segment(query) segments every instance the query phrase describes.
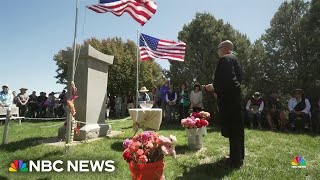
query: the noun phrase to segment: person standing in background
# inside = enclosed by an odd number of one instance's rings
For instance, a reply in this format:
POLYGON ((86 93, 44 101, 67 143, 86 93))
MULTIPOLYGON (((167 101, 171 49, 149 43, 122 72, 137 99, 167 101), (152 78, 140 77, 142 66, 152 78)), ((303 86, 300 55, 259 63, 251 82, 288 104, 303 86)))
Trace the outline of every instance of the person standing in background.
POLYGON ((186 118, 188 116, 189 106, 190 108, 189 94, 187 90, 186 89, 186 84, 184 83, 182 84, 181 85, 181 91, 179 92, 178 99, 179 111, 180 119, 186 118))
POLYGON ((165 114, 167 104, 166 97, 167 92, 168 94, 169 88, 169 80, 165 80, 165 82, 163 86, 162 86, 160 90, 161 104, 162 114, 162 118, 164 119, 166 115, 166 112, 165 114))
POLYGON ((155 102, 153 104, 153 108, 158 108, 158 103, 159 99, 157 91, 157 88, 155 87, 154 86, 151 90, 150 94, 149 92, 150 101, 151 101, 155 102))
POLYGON ((193 92, 192 90, 190 96, 191 107, 193 110, 193 112, 201 112, 199 111, 203 110, 203 95, 201 89, 201 87, 199 83, 195 83, 194 88, 193 92))

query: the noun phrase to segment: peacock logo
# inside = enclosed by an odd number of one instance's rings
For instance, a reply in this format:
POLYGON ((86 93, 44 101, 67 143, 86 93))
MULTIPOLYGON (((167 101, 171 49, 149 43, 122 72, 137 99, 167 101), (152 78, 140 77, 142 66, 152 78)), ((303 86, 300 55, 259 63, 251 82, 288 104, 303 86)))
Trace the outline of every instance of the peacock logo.
POLYGON ((292 160, 291 164, 293 169, 294 168, 306 168, 306 163, 303 157, 301 156, 297 156, 292 160))
POLYGON ((26 163, 25 163, 21 160, 14 160, 11 164, 10 162, 9 172, 28 172, 28 168, 26 163))

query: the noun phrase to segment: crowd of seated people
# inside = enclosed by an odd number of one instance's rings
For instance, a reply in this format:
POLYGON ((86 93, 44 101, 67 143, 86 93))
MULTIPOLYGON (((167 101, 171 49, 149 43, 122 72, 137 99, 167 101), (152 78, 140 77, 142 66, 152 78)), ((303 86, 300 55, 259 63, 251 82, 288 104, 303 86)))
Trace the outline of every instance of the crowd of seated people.
POLYGON ((26 88, 20 88, 20 93, 16 94, 16 91, 10 91, 8 85, 3 85, 0 94, 0 107, 19 107, 19 115, 22 116, 32 118, 43 118, 50 117, 48 118, 63 117, 66 115, 66 104, 67 102, 66 91, 64 90, 60 93, 51 92, 47 98, 46 92, 40 92, 38 97, 36 91, 33 91, 30 95, 27 93, 28 89, 26 88), (59 93, 58 97, 54 96, 59 93))
MULTIPOLYGON (((287 106, 283 106, 283 105, 279 99, 278 94, 274 92, 267 98, 264 101, 261 97, 261 95, 259 92, 255 92, 253 96, 247 101, 246 108, 246 113, 247 121, 250 125, 250 128, 254 128, 255 121, 261 130, 263 121, 267 124, 271 130, 277 130, 277 129, 285 131, 289 130, 296 131, 297 120, 302 121, 305 131, 310 131, 310 125, 312 124, 311 113, 311 105, 309 99, 306 98, 303 89, 295 89, 291 98, 287 102, 287 106)), ((318 112, 314 126, 316 127, 316 131, 319 131, 320 111, 320 99, 319 99, 317 112, 318 112)))

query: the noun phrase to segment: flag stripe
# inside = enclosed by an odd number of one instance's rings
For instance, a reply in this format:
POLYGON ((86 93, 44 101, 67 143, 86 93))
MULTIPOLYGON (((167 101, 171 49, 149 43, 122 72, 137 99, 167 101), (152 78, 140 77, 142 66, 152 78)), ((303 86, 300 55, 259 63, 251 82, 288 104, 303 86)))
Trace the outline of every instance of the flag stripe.
POLYGON ((141 50, 146 50, 151 51, 155 53, 163 54, 167 53, 165 54, 173 54, 180 55, 184 55, 184 52, 180 51, 176 51, 166 50, 162 50, 154 51, 151 49, 147 47, 140 47, 141 50))
POLYGON ((103 13, 110 12, 117 16, 121 16, 124 12, 127 12, 132 18, 143 26, 152 16, 156 12, 157 6, 153 1, 142 2, 138 2, 134 0, 104 0, 102 4, 98 4, 89 6, 87 6, 87 8, 94 11, 95 12, 99 13, 103 13))

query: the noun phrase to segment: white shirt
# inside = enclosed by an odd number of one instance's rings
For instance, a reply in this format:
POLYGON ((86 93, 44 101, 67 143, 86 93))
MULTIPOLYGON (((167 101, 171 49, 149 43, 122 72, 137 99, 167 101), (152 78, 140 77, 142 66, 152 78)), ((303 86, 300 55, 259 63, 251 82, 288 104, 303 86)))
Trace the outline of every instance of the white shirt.
MULTIPOLYGON (((294 107, 301 101, 298 102, 296 98, 291 98, 288 103, 288 108, 290 112, 293 111, 294 107)), ((306 108, 303 110, 301 111, 304 112, 307 114, 311 114, 310 112, 311 106, 309 100, 305 98, 306 108)))
POLYGON ((201 91, 195 92, 196 91, 191 91, 190 98, 191 104, 191 108, 195 107, 199 107, 203 109, 203 96, 201 91))
MULTIPOLYGON (((262 101, 259 107, 259 112, 262 112, 264 108, 264 102, 262 101)), ((251 103, 251 99, 247 102, 246 109, 246 110, 250 110, 251 103)))

